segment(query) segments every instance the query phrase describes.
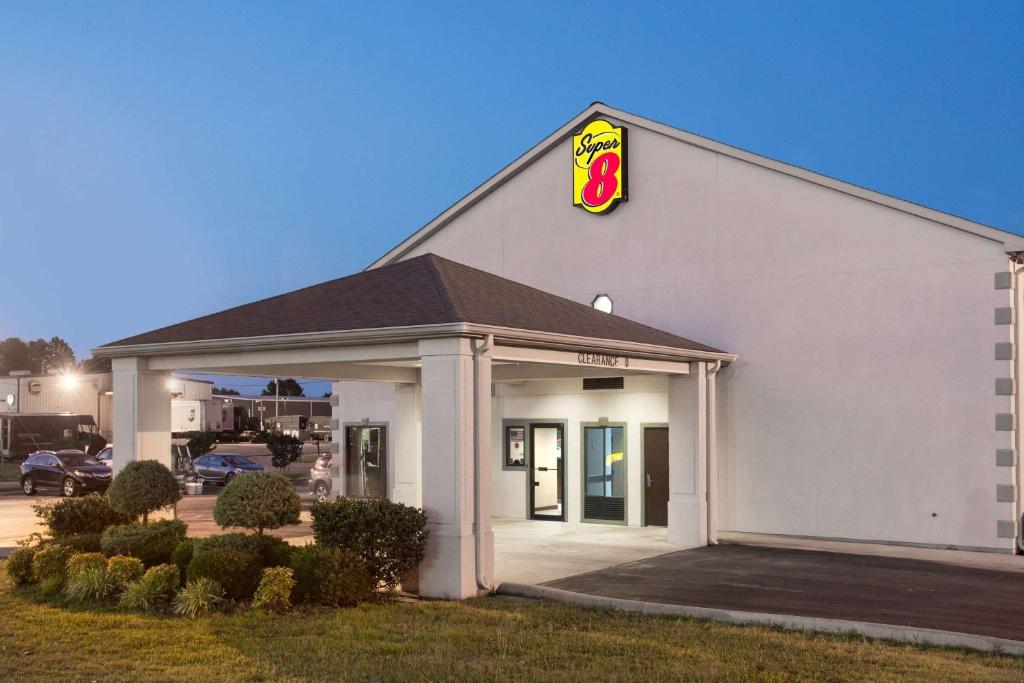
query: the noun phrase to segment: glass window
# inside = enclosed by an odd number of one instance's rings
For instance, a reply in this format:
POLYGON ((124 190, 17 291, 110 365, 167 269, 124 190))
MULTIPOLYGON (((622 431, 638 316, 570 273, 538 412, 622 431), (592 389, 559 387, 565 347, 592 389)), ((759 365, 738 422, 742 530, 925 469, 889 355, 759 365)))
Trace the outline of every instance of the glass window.
POLYGON ((584 428, 584 518, 617 521, 625 521, 625 508, 624 501, 626 492, 625 429, 620 426, 589 426, 584 428))
POLYGON ((525 426, 521 425, 514 426, 506 426, 505 431, 504 454, 505 461, 504 463, 506 467, 525 467, 526 463, 525 426))
POLYGON ((350 496, 363 497, 387 498, 386 453, 386 443, 385 428, 381 426, 347 427, 347 446, 345 462, 346 468, 346 494, 350 496))

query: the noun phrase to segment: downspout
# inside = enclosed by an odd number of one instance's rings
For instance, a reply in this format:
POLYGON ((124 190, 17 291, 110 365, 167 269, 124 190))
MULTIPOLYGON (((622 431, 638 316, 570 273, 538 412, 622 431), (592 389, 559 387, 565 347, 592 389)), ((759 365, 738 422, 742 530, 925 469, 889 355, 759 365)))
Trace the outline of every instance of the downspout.
POLYGON ((706 469, 707 479, 706 483, 707 493, 707 513, 706 518, 707 526, 706 533, 708 545, 717 545, 718 515, 718 464, 717 441, 717 374, 721 368, 722 360, 717 360, 714 365, 707 370, 706 377, 707 386, 706 399, 708 403, 706 412, 707 420, 707 465, 706 469))
MULTIPOLYGON (((481 518, 480 499, 482 484, 480 474, 480 444, 481 434, 479 376, 479 367, 481 356, 492 348, 494 340, 493 334, 488 334, 482 344, 478 346, 474 343, 473 348, 473 463, 474 494, 473 496, 474 506, 475 575, 478 588, 488 593, 493 592, 494 587, 484 575, 483 569, 482 546, 482 537, 483 522, 481 518)), ((487 386, 487 399, 490 400, 490 387, 487 386)), ((488 431, 491 425, 486 425, 488 431)))

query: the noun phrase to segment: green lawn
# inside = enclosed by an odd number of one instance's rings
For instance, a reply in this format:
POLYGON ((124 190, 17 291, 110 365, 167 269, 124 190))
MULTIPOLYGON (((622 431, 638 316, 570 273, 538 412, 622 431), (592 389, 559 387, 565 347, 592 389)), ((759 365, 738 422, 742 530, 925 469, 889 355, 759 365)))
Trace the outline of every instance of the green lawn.
POLYGON ((403 602, 337 611, 304 612, 281 616, 246 612, 191 621, 179 618, 62 608, 33 600, 26 593, 12 590, 5 574, 0 581, 0 680, 266 681, 347 680, 553 681, 748 680, 957 680, 1021 680, 1024 676, 1024 659, 943 649, 933 649, 868 641, 857 638, 786 632, 758 627, 738 627, 686 619, 614 613, 511 598, 485 598, 461 603, 403 602))

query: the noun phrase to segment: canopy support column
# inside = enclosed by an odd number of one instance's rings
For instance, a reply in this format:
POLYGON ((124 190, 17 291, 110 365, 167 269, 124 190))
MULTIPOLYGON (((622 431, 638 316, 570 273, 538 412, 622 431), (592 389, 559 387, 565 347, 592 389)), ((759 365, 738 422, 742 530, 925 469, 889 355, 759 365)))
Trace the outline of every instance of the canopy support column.
MULTIPOLYGON (((422 499, 430 536, 425 559, 419 569, 419 594, 424 597, 454 599, 473 597, 480 593, 476 579, 476 529, 474 525, 474 460, 475 446, 474 413, 478 416, 483 429, 490 429, 489 404, 474 407, 474 396, 478 395, 471 342, 467 338, 426 339, 420 342, 422 395, 422 499)), ((484 558, 493 558, 493 539, 488 528, 480 538, 484 558)), ((481 490, 481 497, 490 495, 489 478, 481 490)), ((490 372, 481 374, 490 382, 490 372)))
POLYGON ((688 376, 669 376, 668 383, 669 454, 669 477, 670 485, 667 538, 669 543, 684 547, 706 546, 708 541, 707 503, 708 407, 707 362, 693 362, 688 376))
POLYGON ((156 460, 171 468, 171 396, 167 383, 170 377, 168 372, 148 370, 147 359, 135 357, 113 358, 112 364, 113 374, 113 437, 114 451, 112 467, 115 474, 130 462, 137 460, 156 460))

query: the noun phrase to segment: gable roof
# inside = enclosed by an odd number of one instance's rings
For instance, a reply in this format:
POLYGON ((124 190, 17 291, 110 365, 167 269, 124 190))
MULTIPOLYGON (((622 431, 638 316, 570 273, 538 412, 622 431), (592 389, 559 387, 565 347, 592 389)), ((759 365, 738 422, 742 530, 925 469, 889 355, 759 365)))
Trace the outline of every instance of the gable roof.
POLYGON ((371 269, 396 261, 463 213, 574 133, 588 120, 599 117, 609 117, 638 128, 642 128, 691 145, 794 177, 987 239, 1004 244, 1007 252, 1024 251, 1024 237, 1015 234, 862 187, 732 146, 620 110, 600 102, 595 102, 566 123, 367 267, 371 269))
POLYGON ((429 253, 380 268, 362 272, 123 339, 98 347, 104 349, 128 346, 235 339, 307 333, 332 332, 461 323, 656 346, 705 354, 728 354, 701 343, 644 325, 429 253))

